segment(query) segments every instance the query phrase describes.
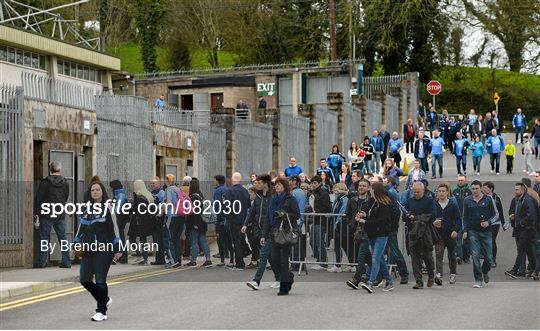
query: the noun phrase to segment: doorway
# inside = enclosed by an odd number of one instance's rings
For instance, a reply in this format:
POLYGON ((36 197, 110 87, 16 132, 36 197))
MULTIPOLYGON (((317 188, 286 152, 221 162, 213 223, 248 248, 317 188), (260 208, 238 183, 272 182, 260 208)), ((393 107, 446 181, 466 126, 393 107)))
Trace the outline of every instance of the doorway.
POLYGON ((211 109, 219 108, 223 108, 223 93, 211 93, 211 109))
POLYGON ((193 95, 191 94, 187 94, 185 95, 181 95, 181 109, 184 110, 193 110, 193 95))

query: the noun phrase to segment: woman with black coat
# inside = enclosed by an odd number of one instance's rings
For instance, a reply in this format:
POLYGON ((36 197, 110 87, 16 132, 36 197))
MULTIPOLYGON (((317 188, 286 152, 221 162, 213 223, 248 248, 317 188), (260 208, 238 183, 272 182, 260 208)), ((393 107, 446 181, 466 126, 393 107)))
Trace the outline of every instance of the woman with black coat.
POLYGON ((195 211, 193 207, 196 206, 201 206, 201 211, 197 213, 193 212, 191 215, 187 216, 187 229, 190 233, 191 245, 191 261, 185 266, 197 266, 196 261, 199 251, 198 247, 200 246, 204 252, 206 260, 202 265, 202 267, 206 267, 212 265, 209 246, 206 238, 207 224, 202 217, 203 205, 204 197, 200 190, 200 184, 198 179, 194 177, 190 182, 189 187, 189 194, 192 206, 192 211, 195 211))
POLYGON ((283 178, 278 178, 275 182, 275 191, 276 193, 272 199, 268 208, 268 221, 264 224, 263 235, 261 239, 261 245, 272 244, 271 257, 272 270, 279 270, 279 275, 280 287, 278 295, 287 295, 291 289, 294 279, 294 275, 289 269, 289 258, 291 254, 291 245, 284 246, 273 243, 273 233, 278 230, 283 222, 283 228, 291 231, 296 227, 297 221, 300 217, 300 213, 297 201, 290 193, 290 189, 288 180, 283 178))
POLYGON ((361 219, 358 221, 364 224, 364 230, 367 235, 371 249, 372 255, 372 266, 370 271, 370 275, 368 283, 361 283, 361 286, 369 293, 373 293, 375 289, 373 285, 376 281, 379 270, 387 282, 382 291, 390 291, 394 289, 392 277, 389 273, 387 265, 384 259, 384 252, 389 235, 392 230, 392 216, 391 199, 381 182, 374 182, 371 187, 373 197, 375 202, 371 209, 367 213, 360 212, 361 219))
POLYGON ((93 297, 97 302, 97 307, 96 312, 91 319, 93 321, 103 321, 107 319, 106 313, 108 306, 112 303, 112 299, 108 295, 108 289, 106 281, 108 272, 114 258, 119 259, 122 255, 119 251, 119 246, 120 236, 115 214, 111 210, 107 210, 105 203, 108 199, 105 187, 102 183, 95 182, 90 185, 88 201, 93 205, 80 217, 78 230, 73 242, 89 246, 93 244, 106 247, 103 250, 99 249, 92 250, 88 249, 83 249, 82 257, 83 257, 80 267, 80 283, 93 297))
MULTIPOLYGON (((131 211, 131 218, 128 233, 130 243, 136 242, 136 238, 139 237, 139 241, 142 247, 146 246, 148 236, 152 235, 156 221, 155 215, 148 212, 148 205, 155 202, 153 195, 146 188, 145 183, 141 180, 136 180, 134 184, 133 203, 131 211)), ((133 264, 146 265, 148 258, 148 251, 142 250, 142 257, 136 260, 133 264)))

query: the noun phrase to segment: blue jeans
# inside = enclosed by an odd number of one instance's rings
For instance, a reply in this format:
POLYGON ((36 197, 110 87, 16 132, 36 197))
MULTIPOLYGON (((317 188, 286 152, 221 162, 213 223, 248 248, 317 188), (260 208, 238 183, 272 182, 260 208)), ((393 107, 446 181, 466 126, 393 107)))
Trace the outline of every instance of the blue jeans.
MULTIPOLYGON (((48 243, 50 242, 50 238, 51 228, 54 228, 59 242, 62 240, 67 240, 65 229, 65 220, 57 220, 41 217, 39 230, 40 240, 44 240, 48 243)), ((49 254, 48 250, 42 251, 40 249, 38 264, 40 266, 46 266, 48 260, 49 254)), ((68 266, 72 265, 70 260, 69 251, 61 251, 62 260, 62 264, 68 266)))
POLYGON ((106 281, 108 272, 115 252, 84 252, 80 267, 80 282, 91 295, 93 296, 97 303, 97 307, 96 311, 105 314, 107 310, 108 294, 108 289, 106 281), (92 281, 95 276, 95 283, 92 281))
POLYGON ((480 172, 480 168, 482 157, 483 156, 473 156, 473 168, 476 172, 480 172))
POLYGON ((461 171, 461 166, 463 167, 463 171, 466 172, 466 162, 467 160, 466 155, 464 155, 460 156, 456 155, 456 161, 457 173, 459 174, 463 173, 461 171))
POLYGON ((463 240, 462 233, 463 235, 463 231, 459 231, 457 239, 456 237, 456 256, 462 260, 464 261, 468 261, 470 256, 470 241, 469 239, 463 240))
POLYGON ((470 242, 472 259, 473 261, 473 269, 475 281, 480 282, 483 280, 483 274, 487 274, 490 270, 492 262, 493 264, 492 245, 492 233, 489 228, 485 231, 468 230, 468 235, 470 242), (480 262, 480 258, 484 255, 484 260, 482 264, 480 262))
POLYGON ((177 216, 173 216, 170 223, 169 227, 168 227, 171 238, 170 239, 170 244, 171 258, 173 259, 174 263, 179 262, 181 263, 182 254, 181 245, 181 236, 184 229, 185 217, 177 216))
POLYGON ((374 151, 372 162, 373 162, 373 166, 375 173, 379 173, 380 172, 381 164, 381 151, 374 151))
POLYGON ((372 284, 376 282, 377 276, 380 270, 388 285, 393 283, 386 263, 384 259, 384 252, 388 238, 387 236, 382 236, 384 237, 369 238, 369 241, 372 254, 372 262, 369 281, 372 284))
MULTIPOLYGON (((313 238, 311 238, 313 247, 314 256, 317 262, 327 262, 327 257, 325 245, 326 231, 325 227, 324 230, 320 224, 315 224, 313 227, 313 238)), ((321 264, 321 266, 326 267, 326 264, 321 264)))
POLYGON ((521 136, 521 142, 523 142, 523 137, 525 128, 523 126, 521 127, 516 127, 515 130, 516 130, 515 137, 515 143, 517 144, 519 136, 520 138, 521 136))
MULTIPOLYGON (((273 245, 273 240, 270 235, 266 240, 265 245, 261 247, 260 254, 259 262, 257 270, 253 280, 259 284, 260 284, 266 268, 267 263, 270 259, 271 262, 271 253, 273 245)), ((279 268, 273 268, 276 282, 279 280, 279 268)))
POLYGON ((387 244, 389 251, 390 261, 394 262, 395 260, 400 277, 404 279, 408 279, 409 274, 405 260, 403 255, 399 248, 398 243, 397 236, 397 232, 392 232, 388 237, 387 244))
POLYGON ((361 278, 366 272, 366 263, 371 265, 371 254, 369 250, 369 243, 367 239, 362 239, 362 240, 359 245, 357 260, 357 264, 356 271, 354 277, 357 282, 361 282, 361 278))
POLYGON ((535 137, 534 140, 534 145, 536 158, 540 158, 540 150, 539 152, 540 144, 540 138, 535 137))
POLYGON ((373 171, 372 164, 373 160, 364 160, 364 170, 369 173, 373 173, 373 171))
POLYGON ((436 177, 436 163, 438 163, 439 169, 439 176, 442 177, 443 173, 443 156, 442 154, 438 155, 432 154, 432 177, 436 177))
POLYGON ((190 234, 191 234, 190 239, 191 237, 191 262, 195 262, 197 258, 199 250, 198 249, 198 245, 201 246, 204 251, 205 256, 208 261, 210 258, 210 250, 206 237, 206 233, 204 232, 199 231, 196 229, 191 229, 190 234))

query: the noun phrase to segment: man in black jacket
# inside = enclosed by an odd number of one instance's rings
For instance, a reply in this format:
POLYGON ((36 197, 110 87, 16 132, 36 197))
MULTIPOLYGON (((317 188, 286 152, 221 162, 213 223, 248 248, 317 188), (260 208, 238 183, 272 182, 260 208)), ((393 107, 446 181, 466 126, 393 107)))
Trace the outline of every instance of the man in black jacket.
MULTIPOLYGON (((314 265, 311 269, 318 270, 326 270, 327 255, 326 254, 326 235, 329 224, 328 223, 332 218, 324 216, 314 216, 313 232, 311 234, 311 242, 314 253, 314 256, 318 262, 325 262, 318 265, 314 265)), ((322 180, 320 176, 314 176, 311 180, 311 187, 314 197, 314 204, 313 208, 315 213, 331 213, 332 209, 332 205, 330 199, 329 194, 326 190, 322 189, 322 180)))
POLYGON ((415 159, 419 160, 421 169, 428 174, 429 169, 427 160, 428 156, 431 151, 431 145, 429 139, 425 138, 424 131, 419 131, 418 135, 418 139, 414 143, 414 155, 415 159))
MULTIPOLYGON (((56 161, 52 161, 49 166, 51 175, 41 181, 35 198, 34 207, 34 217, 39 217, 39 233, 41 242, 49 242, 50 238, 51 226, 55 230, 59 242, 63 240, 67 240, 65 229, 65 214, 55 215, 45 212, 42 207, 46 204, 61 204, 65 205, 69 196, 69 185, 67 181, 61 174, 61 163, 56 161)), ((40 250, 39 258, 35 268, 46 268, 48 260, 48 250, 40 250)), ((61 268, 71 268, 71 263, 69 255, 69 251, 62 251, 62 262, 60 265, 61 268)))
POLYGON ((240 184, 242 177, 240 173, 237 172, 232 175, 232 185, 225 193, 223 197, 224 203, 222 207, 227 208, 227 204, 231 207, 231 212, 225 215, 226 222, 230 229, 233 241, 235 260, 235 266, 231 268, 234 270, 242 270, 246 267, 243 259, 244 255, 245 235, 240 231, 243 225, 247 215, 247 213, 251 204, 248 190, 240 184), (240 203, 240 212, 236 213, 232 212, 232 208, 236 200, 240 203))
MULTIPOLYGON (((270 190, 269 184, 271 180, 269 175, 259 175, 253 184, 256 191, 256 197, 249 211, 241 231, 243 233, 247 233, 252 252, 251 262, 245 267, 248 269, 254 269, 258 267, 257 262, 260 256, 260 240, 264 224, 267 220, 267 213, 269 204, 272 197, 270 190)), ((263 262, 261 258, 261 264, 262 262, 266 268, 266 256, 263 262)))
MULTIPOLYGON (((425 195, 425 185, 421 182, 415 182, 412 187, 413 196, 406 201, 404 206, 408 213, 406 216, 407 222, 407 226, 409 230, 409 240, 411 260, 416 283, 413 287, 415 290, 424 288, 422 276, 422 263, 424 262, 426 266, 428 274, 428 279, 427 286, 432 287, 434 283, 434 270, 433 247, 433 242, 427 245, 423 244, 425 237, 419 237, 417 238, 412 235, 415 227, 420 226, 420 223, 425 223, 423 226, 430 228, 435 220, 436 212, 436 207, 434 199, 425 195)), ((429 235, 426 231, 425 235, 429 235)))
POLYGON ((538 204, 527 192, 527 187, 522 183, 516 183, 514 189, 515 197, 512 201, 509 213, 512 226, 514 227, 513 236, 517 238, 517 245, 518 251, 514 266, 511 270, 505 271, 505 274, 513 278, 517 278, 519 269, 524 263, 526 255, 528 259, 532 270, 536 269, 536 260, 534 248, 534 241, 536 238, 538 223, 538 204))

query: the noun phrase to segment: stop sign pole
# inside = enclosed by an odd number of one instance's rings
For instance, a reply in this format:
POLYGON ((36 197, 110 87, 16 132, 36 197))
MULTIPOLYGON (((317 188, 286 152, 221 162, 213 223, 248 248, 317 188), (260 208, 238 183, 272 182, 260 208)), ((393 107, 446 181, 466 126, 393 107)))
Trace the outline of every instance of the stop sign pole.
POLYGON ((436 80, 431 80, 426 86, 427 91, 433 98, 433 108, 435 108, 435 96, 439 94, 441 92, 442 88, 442 86, 440 82, 436 80))

